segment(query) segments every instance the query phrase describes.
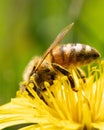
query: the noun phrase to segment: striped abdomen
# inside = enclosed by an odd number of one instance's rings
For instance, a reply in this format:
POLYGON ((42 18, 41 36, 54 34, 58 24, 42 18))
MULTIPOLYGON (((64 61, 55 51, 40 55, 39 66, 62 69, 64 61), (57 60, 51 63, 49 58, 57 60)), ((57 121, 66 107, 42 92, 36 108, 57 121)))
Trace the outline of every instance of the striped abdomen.
POLYGON ((100 56, 99 52, 95 49, 87 45, 81 44, 72 44, 68 43, 70 44, 60 45, 55 47, 50 53, 51 61, 52 63, 56 63, 64 67, 68 67, 72 65, 77 66, 85 65, 95 60, 100 57, 100 56))

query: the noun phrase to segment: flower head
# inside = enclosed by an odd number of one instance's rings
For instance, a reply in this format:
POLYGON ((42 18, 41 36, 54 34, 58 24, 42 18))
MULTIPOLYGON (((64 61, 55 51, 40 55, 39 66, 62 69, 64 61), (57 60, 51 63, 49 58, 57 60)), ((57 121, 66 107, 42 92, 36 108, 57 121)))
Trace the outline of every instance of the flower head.
POLYGON ((20 129, 23 130, 30 130, 34 129, 51 130, 61 129, 66 130, 70 129, 73 130, 81 130, 100 129, 102 130, 104 127, 104 86, 103 88, 104 80, 104 62, 101 63, 100 62, 97 68, 96 66, 92 67, 88 66, 88 75, 85 84, 82 80, 77 74, 76 70, 72 70, 73 79, 74 79, 76 86, 79 90, 80 91, 76 92, 71 89, 71 85, 69 81, 67 76, 61 75, 59 75, 57 79, 55 79, 53 84, 51 86, 48 82, 44 82, 45 88, 46 86, 46 91, 42 92, 42 98, 40 98, 33 88, 33 84, 31 83, 27 86, 27 90, 21 92, 20 89, 17 93, 16 98, 12 99, 11 102, 8 103, 4 105, 0 106, 0 129, 2 129, 6 127, 15 125, 20 124, 30 124, 20 129))

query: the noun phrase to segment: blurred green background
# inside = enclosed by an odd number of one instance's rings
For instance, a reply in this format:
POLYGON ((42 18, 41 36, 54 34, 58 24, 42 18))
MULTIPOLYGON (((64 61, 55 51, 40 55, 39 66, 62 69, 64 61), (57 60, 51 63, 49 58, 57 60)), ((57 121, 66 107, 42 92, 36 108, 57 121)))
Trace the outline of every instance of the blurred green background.
POLYGON ((4 1, 6 0, 0 0, 0 104, 8 102, 11 98, 15 97, 16 92, 19 88, 19 83, 22 79, 22 74, 26 65, 33 56, 38 54, 40 57, 49 46, 52 42, 57 34, 67 25, 72 22, 76 22, 74 26, 63 42, 63 43, 72 42, 78 42, 88 44, 98 49, 104 58, 104 52, 103 54, 104 46, 104 0, 48 0, 10 0, 4 1))

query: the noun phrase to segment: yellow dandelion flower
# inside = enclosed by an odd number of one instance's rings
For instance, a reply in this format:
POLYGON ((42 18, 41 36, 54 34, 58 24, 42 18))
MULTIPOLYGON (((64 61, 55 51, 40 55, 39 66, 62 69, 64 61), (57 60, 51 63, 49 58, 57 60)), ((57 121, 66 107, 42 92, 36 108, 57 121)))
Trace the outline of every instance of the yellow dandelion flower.
POLYGON ((88 78, 86 78, 86 83, 82 83, 78 77, 75 71, 72 72, 74 77, 74 79, 79 90, 78 92, 74 92, 71 88, 70 83, 67 77, 63 75, 59 76, 58 77, 51 86, 48 82, 45 82, 46 91, 42 93, 44 100, 41 99, 34 90, 33 88, 33 84, 31 83, 27 86, 28 91, 21 92, 20 89, 17 93, 16 98, 12 99, 11 102, 8 103, 4 105, 0 106, 0 129, 1 129, 15 125, 22 124, 27 124, 27 126, 19 129, 22 130, 34 130, 34 129, 38 130, 42 129, 43 130, 75 130, 98 130, 103 130, 104 128, 104 86, 103 88, 104 80, 104 62, 103 62, 99 64, 99 67, 88 67, 88 78))

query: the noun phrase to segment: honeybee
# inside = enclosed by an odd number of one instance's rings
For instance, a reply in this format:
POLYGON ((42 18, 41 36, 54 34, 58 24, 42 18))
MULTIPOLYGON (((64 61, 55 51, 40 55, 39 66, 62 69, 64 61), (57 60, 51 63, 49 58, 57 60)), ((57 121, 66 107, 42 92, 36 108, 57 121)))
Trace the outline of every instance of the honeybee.
MULTIPOLYGON (((85 65, 94 61, 100 57, 100 53, 95 49, 92 47, 91 46, 78 43, 74 44, 68 43, 69 44, 60 45, 60 43, 73 26, 73 23, 72 23, 62 30, 57 36, 54 41, 44 54, 42 58, 38 57, 34 57, 30 62, 25 71, 23 78, 23 80, 28 82, 28 84, 32 82, 34 86, 34 90, 36 91, 40 98, 42 98, 41 92, 45 91, 46 89, 44 85, 44 81, 48 81, 50 84, 51 85, 53 84, 53 80, 55 80, 57 76, 58 72, 59 72, 67 76, 71 85, 72 90, 77 91, 75 88, 75 83, 73 78, 71 74, 71 70, 73 67, 76 68, 78 74, 82 79, 84 83, 85 81, 85 75, 79 67, 83 65, 85 65), (29 79, 32 77, 33 77, 35 82, 33 82, 29 79)), ((22 82, 22 89, 28 90, 27 89, 27 87, 22 82)))

